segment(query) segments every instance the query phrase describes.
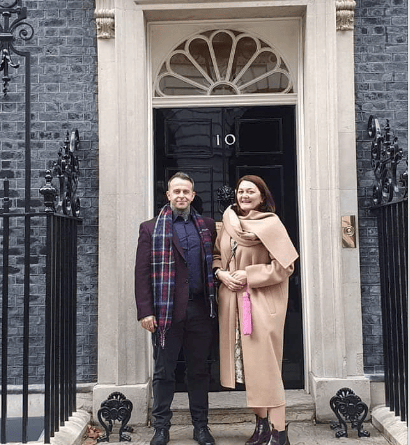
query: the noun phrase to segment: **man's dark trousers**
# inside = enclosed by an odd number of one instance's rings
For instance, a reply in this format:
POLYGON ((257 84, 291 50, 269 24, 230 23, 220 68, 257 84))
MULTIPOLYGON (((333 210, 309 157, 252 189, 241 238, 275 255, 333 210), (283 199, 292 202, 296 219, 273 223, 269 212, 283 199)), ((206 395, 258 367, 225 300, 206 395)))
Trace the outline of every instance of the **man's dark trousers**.
POLYGON ((154 419, 153 424, 154 428, 164 428, 169 429, 172 413, 170 409, 175 389, 175 371, 180 350, 182 345, 186 362, 188 394, 192 422, 195 427, 208 426, 208 394, 210 377, 207 362, 215 329, 215 319, 210 318, 209 311, 203 297, 197 296, 194 300, 189 300, 184 320, 173 322, 166 335, 165 346, 163 350, 154 340, 154 359, 153 394, 154 398, 152 415, 154 419))

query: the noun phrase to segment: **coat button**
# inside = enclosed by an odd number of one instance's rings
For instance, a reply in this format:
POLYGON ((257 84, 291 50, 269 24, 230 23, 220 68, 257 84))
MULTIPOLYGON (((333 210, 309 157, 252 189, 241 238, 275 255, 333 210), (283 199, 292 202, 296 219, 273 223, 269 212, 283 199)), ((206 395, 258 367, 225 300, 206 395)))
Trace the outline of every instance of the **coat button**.
POLYGON ((187 280, 186 278, 185 283, 188 284, 189 282, 188 278, 187 280))

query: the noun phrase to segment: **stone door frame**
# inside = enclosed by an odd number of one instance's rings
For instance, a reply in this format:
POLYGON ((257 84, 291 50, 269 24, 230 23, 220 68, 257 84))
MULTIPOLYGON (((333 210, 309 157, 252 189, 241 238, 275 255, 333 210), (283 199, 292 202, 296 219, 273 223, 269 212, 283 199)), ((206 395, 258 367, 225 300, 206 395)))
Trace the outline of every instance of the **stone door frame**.
POLYGON ((134 262, 139 224, 153 215, 153 183, 151 73, 148 39, 149 23, 204 20, 245 20, 261 18, 296 17, 300 20, 303 52, 298 74, 300 78, 297 103, 298 171, 300 222, 301 264, 303 280, 306 390, 312 394, 316 404, 316 415, 319 420, 332 418, 328 400, 342 387, 349 386, 366 402, 370 403, 370 385, 363 373, 363 358, 359 254, 358 248, 348 249, 342 247, 342 215, 358 215, 357 203, 352 14, 354 1, 336 3, 332 0, 230 1, 171 1, 97 0, 99 131, 100 183, 99 220, 99 294, 98 383, 94 389, 94 413, 112 391, 122 391, 134 404, 132 424, 146 424, 150 399, 151 353, 149 336, 138 326, 133 294, 134 284, 134 262))

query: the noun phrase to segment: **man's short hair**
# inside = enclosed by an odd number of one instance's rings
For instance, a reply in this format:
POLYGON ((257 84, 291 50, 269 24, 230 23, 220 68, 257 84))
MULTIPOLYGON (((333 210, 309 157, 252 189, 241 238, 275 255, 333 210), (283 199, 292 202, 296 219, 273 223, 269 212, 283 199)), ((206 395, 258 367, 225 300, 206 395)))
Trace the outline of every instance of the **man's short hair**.
POLYGON ((179 171, 180 172, 175 173, 168 181, 168 191, 170 187, 170 183, 171 183, 173 179, 177 178, 190 181, 192 184, 192 188, 194 191, 194 181, 187 173, 179 171))

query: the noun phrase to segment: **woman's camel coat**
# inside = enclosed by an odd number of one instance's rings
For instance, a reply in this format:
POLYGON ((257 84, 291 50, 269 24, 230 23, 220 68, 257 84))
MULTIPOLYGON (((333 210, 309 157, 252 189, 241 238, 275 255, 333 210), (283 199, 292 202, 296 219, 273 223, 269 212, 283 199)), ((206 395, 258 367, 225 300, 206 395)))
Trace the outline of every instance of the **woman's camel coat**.
MULTIPOLYGON (((241 330, 241 337, 247 402, 249 407, 275 407, 285 404, 284 391, 281 373, 283 348, 283 333, 288 301, 288 279, 294 269, 293 264, 298 255, 283 225, 275 214, 252 211, 245 217, 237 217, 235 212, 229 207, 224 214, 222 227, 218 235, 215 246, 213 268, 219 267, 229 270, 246 270, 252 309, 252 335, 243 335, 241 330), (234 259, 229 261, 231 254, 231 237, 238 243, 234 259), (249 233, 257 235, 250 240, 249 233)), ((234 359, 236 315, 239 309, 239 320, 242 319, 242 291, 236 293, 232 292, 221 283, 218 295, 218 301, 220 336, 220 370, 221 383, 224 387, 235 388, 235 364, 234 359)))

